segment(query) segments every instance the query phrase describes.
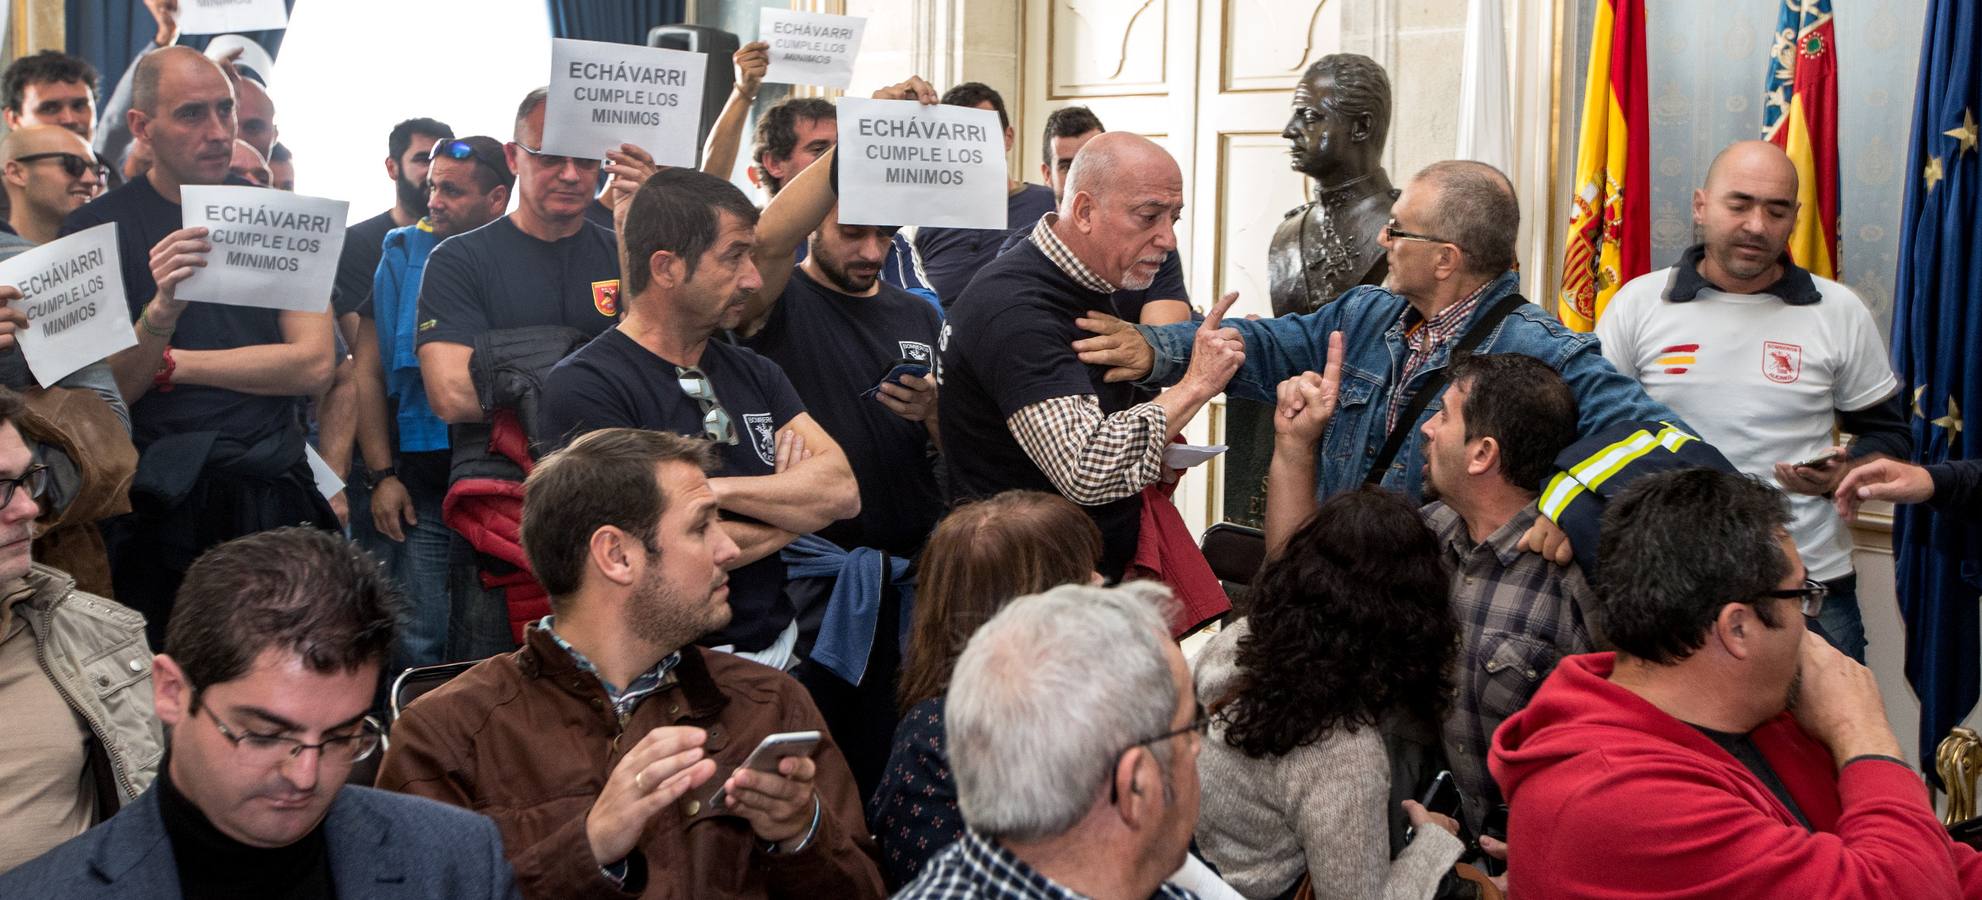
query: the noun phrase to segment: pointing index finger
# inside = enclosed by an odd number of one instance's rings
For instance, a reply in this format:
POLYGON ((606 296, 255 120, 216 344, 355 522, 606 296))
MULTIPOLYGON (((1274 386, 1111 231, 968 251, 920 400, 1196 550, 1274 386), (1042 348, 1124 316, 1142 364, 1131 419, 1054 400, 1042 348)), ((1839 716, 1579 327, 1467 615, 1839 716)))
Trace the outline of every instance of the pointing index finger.
POLYGON ((1227 292, 1213 306, 1200 326, 1200 330, 1216 330, 1238 298, 1238 292, 1227 292))

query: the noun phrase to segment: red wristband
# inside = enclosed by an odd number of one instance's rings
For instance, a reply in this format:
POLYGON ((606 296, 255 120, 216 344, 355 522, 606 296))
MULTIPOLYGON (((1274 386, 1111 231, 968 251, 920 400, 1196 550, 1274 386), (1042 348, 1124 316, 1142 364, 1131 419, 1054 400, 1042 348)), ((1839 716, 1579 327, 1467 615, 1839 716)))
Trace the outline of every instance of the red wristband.
POLYGON ((167 346, 161 352, 161 365, 154 377, 154 390, 160 392, 170 392, 173 388, 172 377, 176 367, 172 354, 171 346, 167 346))

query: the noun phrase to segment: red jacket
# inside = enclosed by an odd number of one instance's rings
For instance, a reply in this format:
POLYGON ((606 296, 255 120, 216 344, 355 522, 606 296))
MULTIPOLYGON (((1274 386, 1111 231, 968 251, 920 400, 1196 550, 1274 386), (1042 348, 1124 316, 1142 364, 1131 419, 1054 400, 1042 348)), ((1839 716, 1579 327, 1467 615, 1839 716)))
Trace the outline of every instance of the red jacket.
POLYGON ((1815 830, 1807 832, 1761 780, 1705 735, 1609 680, 1615 654, 1599 653, 1564 658, 1524 710, 1507 720, 1495 735, 1489 765, 1509 801, 1510 895, 1527 900, 1555 898, 1907 898, 1982 897, 1982 855, 1951 840, 1932 812, 1922 780, 1903 764, 1883 759, 1858 759, 1839 772, 1825 746, 1801 730, 1788 712, 1752 732, 1752 739, 1815 830))

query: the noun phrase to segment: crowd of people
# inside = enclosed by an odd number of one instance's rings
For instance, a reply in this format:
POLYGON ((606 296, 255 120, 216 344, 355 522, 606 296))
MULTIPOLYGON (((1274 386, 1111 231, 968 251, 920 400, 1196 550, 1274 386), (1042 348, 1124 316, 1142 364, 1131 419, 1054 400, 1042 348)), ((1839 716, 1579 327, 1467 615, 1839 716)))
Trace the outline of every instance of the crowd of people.
MULTIPOLYGON (((1039 184, 1009 183, 1007 229, 908 228, 841 223, 834 104, 797 97, 760 112, 747 156, 762 204, 729 181, 767 66, 766 45, 747 44, 698 169, 662 166, 631 143, 585 158, 544 152, 546 89, 522 97, 508 136, 458 135, 439 118, 408 118, 384 136, 393 207, 349 226, 327 310, 309 312, 181 299, 214 248, 206 229, 181 225, 185 186, 294 187, 275 106, 251 70, 180 46, 163 3, 159 35, 99 108, 97 72, 54 50, 16 60, 0 77, 6 216, 0 258, 113 223, 135 345, 44 386, 22 360, 23 311, 0 309, 0 890, 0 897, 704 897, 1109 898, 1982 897, 1982 855, 1951 839, 1889 725, 1870 671, 1845 523, 1865 500, 1935 503, 1948 516, 1978 517, 1982 463, 1915 467, 1899 384, 1860 298, 1789 260, 1797 172, 1775 146, 1747 141, 1723 150, 1693 200, 1702 241, 1668 268, 1624 284, 1595 334, 1575 333, 1519 293, 1516 196, 1504 173, 1477 162, 1437 162, 1405 181, 1381 238, 1389 275, 1306 314, 1227 319, 1234 294, 1194 311, 1176 249, 1184 175, 1164 149, 1073 105, 1045 119, 1039 184), (1263 565, 1231 605, 1171 505, 1168 448, 1219 394, 1273 405, 1263 565), (325 497, 309 453, 347 483, 325 497), (1189 660, 1179 640, 1221 619, 1189 660)), ((907 78, 874 97, 993 110, 1011 147, 1014 128, 995 89, 907 78)), ((1373 112, 1335 113, 1321 127, 1368 127, 1373 112)))

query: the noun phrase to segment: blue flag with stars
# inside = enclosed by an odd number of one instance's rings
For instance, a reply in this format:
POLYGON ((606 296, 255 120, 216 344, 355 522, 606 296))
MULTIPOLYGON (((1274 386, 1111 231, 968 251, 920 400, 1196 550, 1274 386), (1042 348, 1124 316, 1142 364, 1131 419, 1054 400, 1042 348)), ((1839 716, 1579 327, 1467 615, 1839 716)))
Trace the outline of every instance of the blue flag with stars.
MULTIPOLYGON (((1917 462, 1982 458, 1982 435, 1964 428, 1963 413, 1982 408, 1982 242, 1977 115, 1982 113, 1982 5, 1972 0, 1931 0, 1928 8, 1915 107, 1892 328, 1892 359, 1911 406, 1911 423, 1917 462)), ((1898 601, 1906 621, 1906 673, 1922 703, 1920 754, 1930 772, 1938 742, 1975 707, 1982 673, 1982 608, 1982 558, 1978 530, 1923 506, 1903 506, 1895 512, 1894 543, 1898 601)))

